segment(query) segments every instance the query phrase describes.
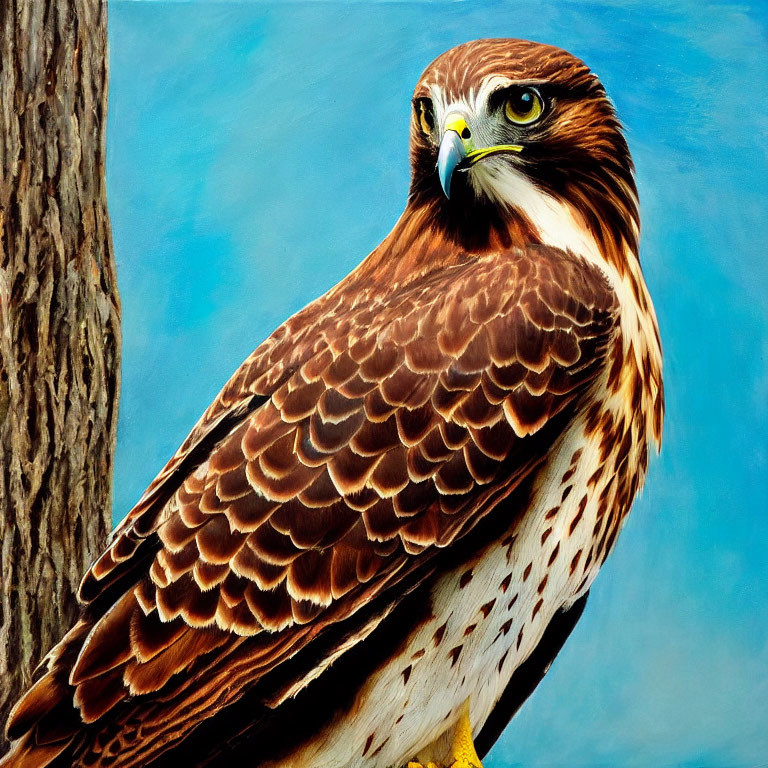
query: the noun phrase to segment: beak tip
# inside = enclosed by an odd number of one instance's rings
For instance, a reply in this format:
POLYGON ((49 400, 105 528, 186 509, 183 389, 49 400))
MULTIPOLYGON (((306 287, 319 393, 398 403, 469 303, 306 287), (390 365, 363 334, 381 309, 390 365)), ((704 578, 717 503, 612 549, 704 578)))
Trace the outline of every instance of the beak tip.
POLYGON ((440 180, 441 186, 444 193, 446 199, 450 199, 450 194, 451 178, 450 176, 446 178, 441 177, 440 180))

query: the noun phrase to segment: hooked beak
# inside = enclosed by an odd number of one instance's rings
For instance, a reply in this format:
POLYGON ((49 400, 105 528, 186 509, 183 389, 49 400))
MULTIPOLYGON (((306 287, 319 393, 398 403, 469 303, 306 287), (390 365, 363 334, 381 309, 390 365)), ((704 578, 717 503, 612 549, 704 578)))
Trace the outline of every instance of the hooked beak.
POLYGON ((443 137, 441 141, 438 154, 437 169, 440 183, 446 197, 450 200, 450 193, 452 177, 457 170, 467 170, 476 163, 490 156, 507 153, 518 153, 523 150, 523 146, 510 144, 498 145, 475 149, 471 137, 471 133, 463 116, 453 113, 446 118, 443 137))
POLYGON ((447 117, 445 124, 445 131, 439 149, 437 167, 440 183, 446 197, 450 199, 451 180, 457 168, 467 156, 470 147, 468 147, 470 132, 463 117, 454 114, 447 117))
POLYGON ((459 165, 466 157, 467 153, 459 136, 456 132, 451 130, 446 132, 440 144, 438 158, 437 167, 439 179, 446 198, 450 198, 450 190, 452 177, 456 169, 459 165))

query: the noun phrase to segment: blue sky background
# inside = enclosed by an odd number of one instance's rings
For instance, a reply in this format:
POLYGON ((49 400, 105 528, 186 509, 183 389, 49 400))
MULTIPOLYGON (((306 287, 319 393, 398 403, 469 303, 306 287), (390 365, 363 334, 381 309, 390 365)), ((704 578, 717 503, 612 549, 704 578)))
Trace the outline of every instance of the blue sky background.
POLYGON ((553 668, 487 759, 486 768, 508 766, 749 768, 768 765, 768 214, 767 110, 768 79, 767 4, 569 2, 365 3, 169 2, 110 0, 111 77, 108 140, 109 199, 123 303, 124 365, 115 483, 115 520, 122 518, 241 360, 281 321, 336 282, 384 237, 403 208, 408 182, 407 137, 410 93, 421 71, 437 54, 464 40, 489 36, 522 37, 560 45, 582 57, 599 74, 619 109, 636 162, 643 210, 643 264, 658 312, 664 344, 668 410, 663 449, 612 557, 597 580, 585 616, 553 668))

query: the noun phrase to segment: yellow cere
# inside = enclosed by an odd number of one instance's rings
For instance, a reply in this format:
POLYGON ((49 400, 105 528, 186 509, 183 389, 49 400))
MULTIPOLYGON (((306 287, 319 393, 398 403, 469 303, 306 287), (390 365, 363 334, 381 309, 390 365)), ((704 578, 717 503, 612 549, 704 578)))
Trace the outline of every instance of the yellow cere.
POLYGON ((463 139, 468 139, 470 135, 469 129, 465 119, 462 115, 454 113, 448 116, 446 119, 444 128, 446 132, 450 130, 454 131, 463 139))

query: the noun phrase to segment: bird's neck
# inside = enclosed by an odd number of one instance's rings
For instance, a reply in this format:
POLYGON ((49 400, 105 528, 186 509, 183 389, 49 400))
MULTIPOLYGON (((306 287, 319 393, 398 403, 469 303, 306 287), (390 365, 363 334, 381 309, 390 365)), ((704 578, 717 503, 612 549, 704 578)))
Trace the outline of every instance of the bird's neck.
POLYGON ((425 201, 410 199, 403 213, 390 233, 353 273, 356 277, 388 285, 402 285, 416 280, 431 271, 460 264, 484 254, 505 252, 537 241, 536 234, 525 220, 516 216, 486 216, 483 212, 473 217, 458 210, 441 206, 441 201, 425 201))
POLYGON ((532 245, 550 245, 585 256, 600 255, 620 276, 640 274, 638 255, 639 224, 634 190, 627 189, 627 197, 602 201, 594 196, 576 199, 585 201, 580 205, 560 200, 531 185, 511 204, 481 204, 459 200, 447 200, 441 195, 411 194, 406 208, 391 232, 355 271, 354 277, 389 285, 401 285, 418 279, 430 271, 459 264, 487 253, 499 253, 532 245))

